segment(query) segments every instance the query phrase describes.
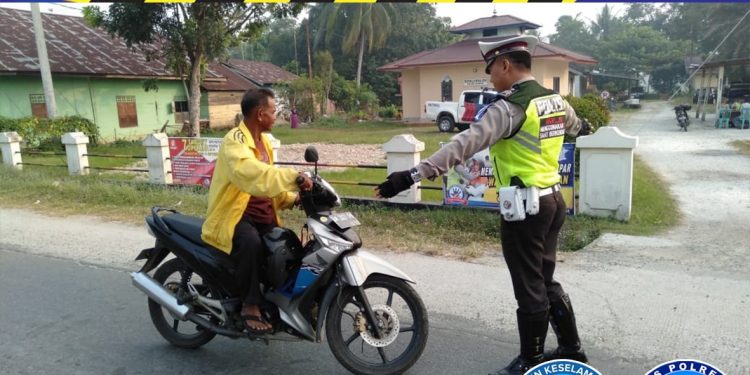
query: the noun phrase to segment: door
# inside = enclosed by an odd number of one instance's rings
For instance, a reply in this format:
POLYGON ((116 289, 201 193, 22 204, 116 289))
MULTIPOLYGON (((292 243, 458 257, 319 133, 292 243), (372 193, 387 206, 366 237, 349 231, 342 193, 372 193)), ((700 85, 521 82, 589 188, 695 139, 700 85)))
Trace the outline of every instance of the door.
POLYGON ((441 82, 441 101, 452 101, 452 80, 450 76, 446 75, 447 76, 444 76, 441 82))

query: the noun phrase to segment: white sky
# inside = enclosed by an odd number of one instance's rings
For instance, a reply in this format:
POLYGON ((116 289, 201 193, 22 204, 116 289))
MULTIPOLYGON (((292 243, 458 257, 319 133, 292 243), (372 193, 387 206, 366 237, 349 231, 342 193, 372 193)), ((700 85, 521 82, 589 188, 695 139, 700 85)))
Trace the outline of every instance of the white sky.
MULTIPOLYGON (((482 4, 478 3, 467 3, 453 4, 442 3, 433 5, 437 8, 437 15, 441 17, 451 17, 453 26, 458 26, 478 18, 491 16, 494 8, 498 15, 510 14, 533 23, 542 25, 541 35, 546 36, 555 32, 554 26, 558 18, 563 15, 574 16, 579 13, 584 21, 593 20, 604 5, 603 3, 553 3, 539 4, 525 3, 521 4, 513 3, 482 4)), ((41 12, 81 16, 80 9, 88 5, 93 5, 106 7, 110 4, 46 3, 40 3, 41 12)), ((30 10, 30 3, 2 3, 0 7, 30 10)), ((621 15, 625 8, 626 4, 609 4, 617 15, 621 15)))

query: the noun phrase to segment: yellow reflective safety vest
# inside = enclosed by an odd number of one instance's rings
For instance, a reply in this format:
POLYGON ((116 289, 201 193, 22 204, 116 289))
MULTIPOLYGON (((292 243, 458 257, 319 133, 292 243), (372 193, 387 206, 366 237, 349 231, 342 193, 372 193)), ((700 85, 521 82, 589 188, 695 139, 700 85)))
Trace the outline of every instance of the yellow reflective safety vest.
POLYGON ((565 130, 565 103, 563 98, 558 94, 541 86, 534 79, 519 84, 517 89, 508 96, 503 99, 520 106, 524 108, 526 117, 524 122, 518 131, 509 137, 499 141, 490 147, 490 156, 494 165, 494 173, 498 187, 502 187, 514 185, 524 187, 534 186, 544 188, 557 184, 560 180, 558 159, 563 142, 565 130))

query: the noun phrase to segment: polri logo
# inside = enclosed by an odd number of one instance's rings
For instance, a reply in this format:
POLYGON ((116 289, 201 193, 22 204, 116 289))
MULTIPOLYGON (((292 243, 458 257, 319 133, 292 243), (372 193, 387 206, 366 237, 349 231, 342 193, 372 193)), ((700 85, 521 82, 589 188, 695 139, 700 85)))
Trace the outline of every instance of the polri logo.
POLYGON ((599 371, 588 365, 583 363, 571 360, 562 360, 554 360, 543 363, 534 367, 526 372, 525 375, 549 375, 553 374, 560 375, 602 375, 599 371))
POLYGON ((690 359, 679 359, 671 361, 660 364, 645 374, 647 375, 725 375, 720 370, 707 363, 690 359))

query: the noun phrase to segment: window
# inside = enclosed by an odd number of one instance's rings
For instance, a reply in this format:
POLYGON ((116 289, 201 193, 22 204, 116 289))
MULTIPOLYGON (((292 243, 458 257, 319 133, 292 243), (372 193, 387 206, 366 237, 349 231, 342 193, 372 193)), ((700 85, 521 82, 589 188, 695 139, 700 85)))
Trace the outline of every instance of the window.
POLYGON ((30 94, 29 97, 30 99, 32 116, 38 118, 48 118, 47 110, 46 106, 46 102, 44 94, 30 94))
POLYGON ((464 104, 472 103, 475 104, 479 104, 479 100, 481 95, 481 93, 465 93, 464 98, 464 104))
POLYGON ((483 32, 483 37, 495 36, 498 35, 498 30, 496 29, 484 29, 483 32))
POLYGON ((121 128, 133 127, 137 127, 138 124, 135 97, 136 96, 116 96, 117 110, 118 114, 119 126, 121 128))
POLYGON ((441 83, 441 100, 444 101, 452 101, 452 80, 449 76, 445 75, 441 83))
POLYGON ((555 91, 557 93, 561 92, 560 91, 560 77, 553 77, 553 91, 555 91))
POLYGON ((174 97, 174 111, 175 113, 182 112, 189 112, 187 97, 183 96, 176 96, 178 97, 174 97))
POLYGON ((483 100, 482 103, 485 104, 489 103, 492 99, 496 97, 496 95, 494 94, 487 93, 483 93, 482 96, 483 96, 483 100))
POLYGON ((189 113, 189 108, 188 101, 186 96, 176 96, 173 100, 173 110, 176 124, 182 124, 183 122, 188 120, 189 116, 188 111, 189 113))

